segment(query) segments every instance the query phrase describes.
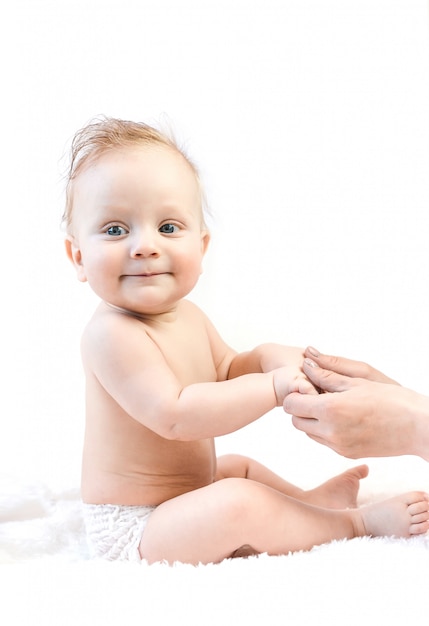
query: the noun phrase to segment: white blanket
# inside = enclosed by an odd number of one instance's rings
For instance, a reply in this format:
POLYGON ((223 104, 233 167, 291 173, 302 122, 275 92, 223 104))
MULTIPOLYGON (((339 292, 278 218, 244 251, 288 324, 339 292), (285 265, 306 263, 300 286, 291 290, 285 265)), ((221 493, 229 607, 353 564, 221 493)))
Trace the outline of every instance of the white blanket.
MULTIPOLYGON (((429 583, 429 535, 409 539, 381 538, 360 538, 349 541, 338 541, 303 552, 277 557, 263 555, 246 559, 227 560, 217 565, 203 566, 98 562, 89 560, 83 530, 78 487, 62 488, 32 479, 18 481, 4 475, 0 480, 0 575, 3 623, 7 625, 116 625, 130 620, 134 624, 233 624, 256 623, 304 625, 335 624, 349 626, 367 624, 429 624, 429 612, 427 602, 429 583)), ((260 452, 259 458, 297 484, 310 487, 355 464, 312 442, 291 428, 285 442, 285 458, 270 464, 267 460, 273 445, 252 437, 253 457, 257 448, 260 452)), ((360 505, 412 489, 429 489, 429 464, 409 456, 395 459, 369 459, 370 474, 362 483, 359 501, 360 505)))

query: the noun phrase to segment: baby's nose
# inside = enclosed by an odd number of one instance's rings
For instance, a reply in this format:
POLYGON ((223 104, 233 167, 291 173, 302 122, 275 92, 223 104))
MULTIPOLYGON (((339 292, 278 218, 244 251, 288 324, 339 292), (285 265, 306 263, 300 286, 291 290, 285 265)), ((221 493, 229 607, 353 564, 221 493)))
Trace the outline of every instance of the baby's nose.
POLYGON ((135 237, 133 239, 131 252, 132 256, 141 257, 155 256, 159 255, 159 248, 156 233, 146 231, 141 233, 140 233, 135 237))

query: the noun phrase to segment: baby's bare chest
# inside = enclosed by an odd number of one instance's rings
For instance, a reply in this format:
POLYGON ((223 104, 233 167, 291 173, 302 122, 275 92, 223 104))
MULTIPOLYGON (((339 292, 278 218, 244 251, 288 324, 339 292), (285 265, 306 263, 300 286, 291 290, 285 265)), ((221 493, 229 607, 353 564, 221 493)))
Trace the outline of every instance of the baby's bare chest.
POLYGON ((210 343, 208 336, 204 328, 197 324, 186 324, 184 323, 177 326, 174 330, 152 335, 153 338, 162 352, 167 363, 178 379, 183 385, 199 382, 211 382, 216 381, 217 375, 210 343))

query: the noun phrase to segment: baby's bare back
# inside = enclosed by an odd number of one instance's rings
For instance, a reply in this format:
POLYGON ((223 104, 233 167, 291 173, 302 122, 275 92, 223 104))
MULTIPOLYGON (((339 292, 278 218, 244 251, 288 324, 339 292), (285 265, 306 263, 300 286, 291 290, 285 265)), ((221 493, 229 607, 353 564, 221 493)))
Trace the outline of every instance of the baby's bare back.
MULTIPOLYGON (((96 349, 99 338, 93 339, 91 327, 99 316, 106 315, 106 308, 100 307, 85 333, 83 343, 83 357, 86 374, 86 425, 82 469, 82 497, 85 502, 131 505, 156 505, 183 493, 205 486, 213 482, 216 470, 216 458, 213 438, 194 441, 180 441, 164 438, 130 415, 101 383, 96 371, 97 364, 96 349)), ((193 307, 186 304, 175 322, 152 326, 143 323, 144 331, 162 352, 168 366, 183 386, 199 382, 216 382, 218 374, 214 363, 212 338, 208 336, 204 321, 193 307)), ((135 323, 139 331, 142 326, 142 320, 131 320, 131 332, 135 323)), ((121 376, 120 369, 116 375, 121 376)))

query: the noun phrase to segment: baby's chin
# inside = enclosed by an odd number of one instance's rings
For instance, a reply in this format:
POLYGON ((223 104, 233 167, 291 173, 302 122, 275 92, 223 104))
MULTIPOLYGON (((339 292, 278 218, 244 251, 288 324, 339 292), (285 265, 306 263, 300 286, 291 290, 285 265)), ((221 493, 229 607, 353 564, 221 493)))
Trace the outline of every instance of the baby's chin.
POLYGON ((176 316, 178 303, 170 305, 162 304, 147 305, 139 307, 127 307, 111 302, 103 302, 106 306, 116 311, 145 321, 149 321, 156 318, 158 320, 162 317, 168 318, 170 316, 176 316))

